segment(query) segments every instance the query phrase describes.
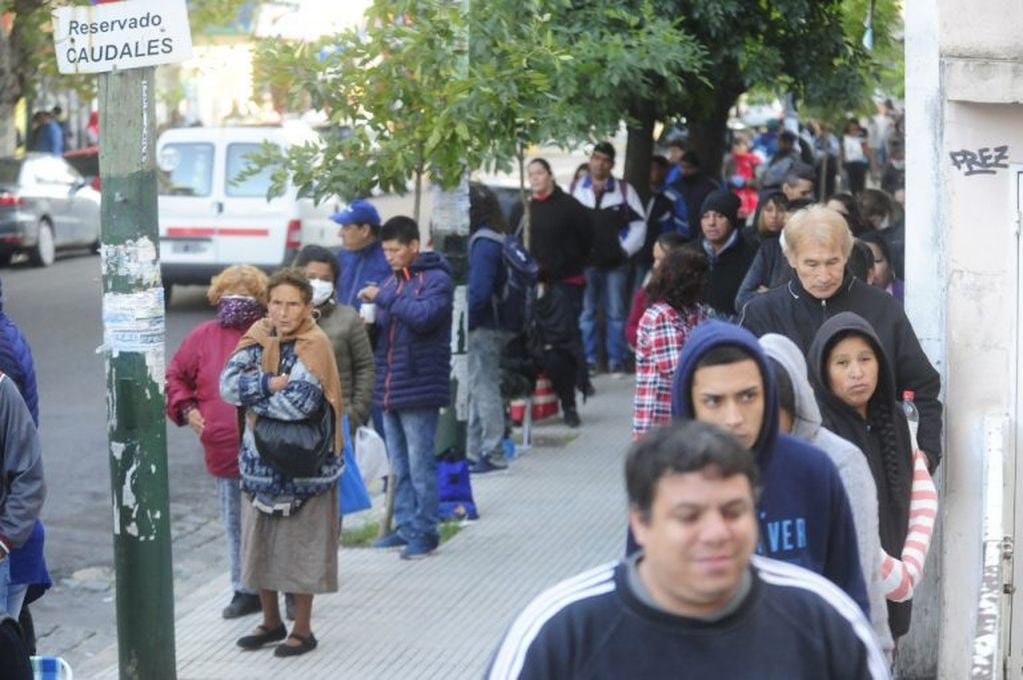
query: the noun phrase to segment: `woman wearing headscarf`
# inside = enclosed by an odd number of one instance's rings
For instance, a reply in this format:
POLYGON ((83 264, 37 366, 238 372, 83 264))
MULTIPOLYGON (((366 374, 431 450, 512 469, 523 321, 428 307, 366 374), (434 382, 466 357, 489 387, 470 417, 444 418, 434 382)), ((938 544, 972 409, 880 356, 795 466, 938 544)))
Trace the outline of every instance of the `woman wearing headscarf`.
POLYGON ((339 422, 343 409, 338 371, 330 341, 313 319, 312 286, 298 270, 282 270, 274 274, 268 283, 269 317, 254 324, 242 339, 221 375, 220 388, 223 400, 243 408, 245 426, 240 453, 242 484, 242 577, 245 585, 259 591, 263 620, 253 633, 236 641, 242 649, 253 650, 283 639, 275 650, 275 656, 298 656, 318 646, 310 626, 313 594, 337 591, 337 544, 339 529, 338 479, 342 471, 344 436, 339 422), (315 475, 298 478, 286 475, 263 459, 274 452, 256 450, 255 420, 304 421, 323 413, 327 401, 334 432, 331 453, 315 475), (289 635, 280 616, 277 592, 294 594, 295 622, 289 635))
MULTIPOLYGON (((926 557, 937 500, 921 451, 916 449, 905 414, 897 401, 892 366, 875 331, 865 319, 851 312, 843 312, 826 321, 819 330, 809 350, 809 372, 825 426, 841 437, 855 444, 865 455, 877 488, 879 532, 889 574, 894 562, 913 564, 918 579, 926 557)), ((889 626, 896 641, 909 630, 912 588, 892 588, 888 595, 889 626)))
POLYGON ((238 426, 235 408, 221 399, 219 385, 221 372, 245 331, 265 314, 267 275, 251 265, 232 265, 213 278, 207 294, 209 302, 217 308, 216 318, 202 323, 187 335, 166 369, 166 416, 178 426, 188 425, 198 436, 203 447, 207 471, 216 479, 221 516, 226 532, 233 598, 221 613, 226 620, 258 612, 260 608, 258 594, 242 585, 240 553, 241 537, 240 512, 241 492, 238 459, 238 426))

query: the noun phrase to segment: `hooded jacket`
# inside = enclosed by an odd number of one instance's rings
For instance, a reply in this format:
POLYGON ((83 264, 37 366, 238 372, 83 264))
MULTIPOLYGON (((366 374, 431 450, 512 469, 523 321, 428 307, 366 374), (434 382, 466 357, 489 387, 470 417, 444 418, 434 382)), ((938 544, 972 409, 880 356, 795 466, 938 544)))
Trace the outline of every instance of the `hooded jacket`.
POLYGON ((29 344, 15 322, 4 312, 2 291, 0 291, 0 371, 13 379, 36 425, 38 425, 38 395, 33 356, 29 344))
POLYGON ((867 614, 870 609, 859 558, 855 524, 843 484, 834 465, 823 452, 799 439, 779 432, 777 393, 771 370, 755 337, 743 328, 711 319, 697 327, 682 350, 672 388, 672 417, 693 420, 695 416, 691 395, 694 374, 701 359, 710 351, 721 346, 735 346, 750 356, 757 364, 764 383, 764 415, 761 430, 753 448, 757 463, 761 488, 758 506, 760 534, 758 553, 798 565, 825 576, 849 594, 867 614))
MULTIPOLYGON (((889 555, 901 555, 909 527, 909 509, 913 480, 913 450, 906 418, 896 399, 891 364, 877 335, 865 319, 855 314, 846 312, 835 316, 822 325, 815 338, 808 354, 810 379, 820 405, 824 423, 837 434, 854 443, 865 455, 877 489, 880 540, 882 546, 889 555), (878 364, 878 382, 868 405, 868 420, 864 419, 854 410, 828 389, 826 361, 829 353, 841 336, 851 332, 866 339, 874 349, 878 364)), ((898 637, 908 632, 911 610, 911 602, 889 603, 889 621, 893 635, 898 637)))
POLYGON ((343 249, 338 252, 339 272, 336 284, 337 302, 354 307, 358 309, 361 304, 357 296, 358 291, 370 284, 380 285, 393 273, 384 255, 381 242, 377 240, 360 250, 354 251, 343 249))
POLYGON ((793 387, 795 410, 791 434, 810 443, 827 454, 837 469, 849 500, 855 525, 861 566, 866 583, 870 606, 870 620, 879 644, 884 652, 890 656, 894 645, 888 623, 885 589, 882 582, 881 565, 881 546, 879 532, 877 494, 874 480, 864 454, 852 443, 823 427, 821 414, 808 378, 805 358, 794 343, 786 337, 776 334, 765 334, 759 341, 766 354, 784 368, 793 387))
POLYGON ((740 323, 758 336, 768 333, 779 333, 793 340, 802 352, 807 352, 819 328, 830 318, 842 312, 854 312, 866 320, 873 329, 893 367, 896 394, 909 389, 915 391, 915 402, 920 414, 918 438, 920 448, 926 453, 932 470, 939 464, 941 451, 942 405, 938 398, 941 386, 939 375, 924 353, 901 304, 884 291, 862 282, 847 273, 842 285, 831 298, 820 300, 806 292, 796 275, 785 285, 756 296, 743 308, 740 323))
POLYGON ((453 285, 450 266, 437 252, 427 251, 421 253, 407 268, 393 273, 382 285, 376 298, 378 338, 375 356, 376 364, 374 402, 383 409, 392 410, 436 408, 450 405, 451 335, 453 300, 453 285))

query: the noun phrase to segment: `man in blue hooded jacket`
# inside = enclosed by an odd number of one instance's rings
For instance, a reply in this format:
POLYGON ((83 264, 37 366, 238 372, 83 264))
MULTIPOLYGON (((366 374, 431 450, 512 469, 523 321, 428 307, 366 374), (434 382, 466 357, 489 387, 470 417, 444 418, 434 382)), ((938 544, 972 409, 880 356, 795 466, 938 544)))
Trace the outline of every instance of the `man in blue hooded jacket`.
POLYGON ((369 285, 380 286, 391 274, 391 269, 384 254, 379 235, 381 222, 379 214, 375 207, 365 199, 358 199, 351 202, 346 209, 332 216, 332 220, 340 225, 339 233, 344 247, 338 254, 339 272, 336 284, 337 303, 359 308, 358 292, 369 285))
POLYGON ((361 300, 377 305, 376 324, 379 333, 375 353, 375 377, 374 404, 383 410, 383 424, 389 457, 395 478, 395 518, 397 530, 373 544, 379 548, 402 548, 401 559, 417 559, 432 553, 439 545, 435 438, 440 408, 450 405, 451 335, 453 308, 453 283, 449 263, 437 252, 420 252, 420 235, 417 223, 404 215, 387 220, 381 230, 381 241, 393 273, 379 286, 367 286, 357 293, 361 300))
POLYGON ((778 432, 778 402, 772 371, 755 336, 738 326, 718 321, 707 321, 697 327, 682 350, 673 386, 672 417, 714 423, 731 432, 755 453, 761 485, 758 506, 760 540, 756 552, 818 572, 840 587, 869 614, 869 602, 860 564, 855 527, 846 492, 835 466, 824 453, 805 442, 778 432))

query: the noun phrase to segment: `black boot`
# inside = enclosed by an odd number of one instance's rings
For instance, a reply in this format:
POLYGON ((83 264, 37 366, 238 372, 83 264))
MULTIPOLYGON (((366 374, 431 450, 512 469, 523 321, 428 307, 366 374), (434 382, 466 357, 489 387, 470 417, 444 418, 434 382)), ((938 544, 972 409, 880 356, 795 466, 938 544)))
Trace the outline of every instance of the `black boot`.
POLYGON ((575 407, 563 408, 563 419, 565 424, 571 428, 577 428, 581 426, 581 420, 575 407))
POLYGON ((258 594, 251 594, 235 592, 231 602, 222 612, 223 619, 232 619, 241 617, 256 613, 261 611, 261 604, 258 594))

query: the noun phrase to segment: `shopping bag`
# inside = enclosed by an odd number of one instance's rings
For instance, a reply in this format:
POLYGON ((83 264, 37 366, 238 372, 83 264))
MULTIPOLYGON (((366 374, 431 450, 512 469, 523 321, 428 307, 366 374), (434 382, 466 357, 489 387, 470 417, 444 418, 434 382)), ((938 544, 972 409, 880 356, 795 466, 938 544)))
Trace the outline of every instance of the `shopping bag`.
POLYGON ((355 458, 365 484, 370 487, 373 482, 390 474, 390 468, 385 441, 371 426, 360 426, 357 430, 355 436, 355 458))
POLYGON ((370 508, 372 504, 369 498, 365 484, 354 455, 354 449, 349 431, 348 416, 344 415, 342 422, 345 443, 344 448, 345 466, 339 481, 339 510, 341 515, 352 514, 370 508))
POLYGON ((437 459, 436 467, 438 490, 438 514, 442 520, 451 519, 478 519, 478 514, 472 491, 468 461, 464 458, 457 458, 453 459, 443 457, 437 459))

